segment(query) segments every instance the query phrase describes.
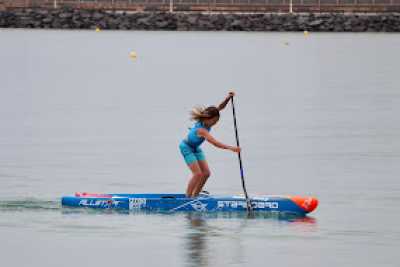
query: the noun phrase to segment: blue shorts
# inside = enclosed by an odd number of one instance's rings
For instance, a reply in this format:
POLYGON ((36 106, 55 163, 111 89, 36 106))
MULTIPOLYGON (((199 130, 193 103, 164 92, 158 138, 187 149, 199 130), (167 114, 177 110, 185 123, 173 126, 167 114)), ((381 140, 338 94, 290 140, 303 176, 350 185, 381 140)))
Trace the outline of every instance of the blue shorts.
POLYGON ((193 148, 187 144, 183 141, 182 141, 179 146, 180 150, 181 153, 184 158, 185 162, 189 165, 197 161, 203 160, 204 161, 205 160, 205 156, 201 148, 193 148))

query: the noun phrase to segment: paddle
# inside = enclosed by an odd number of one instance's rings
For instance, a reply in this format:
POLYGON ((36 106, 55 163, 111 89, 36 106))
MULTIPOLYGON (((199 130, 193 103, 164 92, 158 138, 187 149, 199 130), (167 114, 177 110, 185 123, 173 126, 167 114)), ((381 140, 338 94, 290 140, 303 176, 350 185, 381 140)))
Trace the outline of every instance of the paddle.
MULTIPOLYGON (((244 177, 243 169, 242 165, 241 154, 239 151, 238 155, 239 163, 241 178, 242 186, 246 200, 246 206, 248 214, 250 214, 252 211, 251 203, 247 193, 244 177)), ((240 147, 239 140, 238 132, 237 127, 236 117, 234 101, 233 97, 232 95, 231 100, 233 114, 234 124, 236 139, 237 146, 240 147)))

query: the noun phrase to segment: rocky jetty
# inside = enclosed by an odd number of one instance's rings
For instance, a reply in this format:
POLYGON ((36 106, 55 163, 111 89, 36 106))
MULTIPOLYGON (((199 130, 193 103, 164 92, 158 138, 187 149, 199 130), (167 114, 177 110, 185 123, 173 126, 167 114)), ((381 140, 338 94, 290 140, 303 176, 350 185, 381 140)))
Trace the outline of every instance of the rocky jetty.
POLYGON ((62 9, 51 10, 43 9, 27 9, 11 11, 0 11, 0 27, 5 28, 85 29, 92 29, 96 28, 118 30, 167 30, 190 31, 297 31, 332 32, 400 32, 400 13, 367 14, 314 13, 302 14, 249 14, 227 13, 185 13, 143 12, 130 13, 120 12, 110 12, 95 10, 84 10, 62 9))

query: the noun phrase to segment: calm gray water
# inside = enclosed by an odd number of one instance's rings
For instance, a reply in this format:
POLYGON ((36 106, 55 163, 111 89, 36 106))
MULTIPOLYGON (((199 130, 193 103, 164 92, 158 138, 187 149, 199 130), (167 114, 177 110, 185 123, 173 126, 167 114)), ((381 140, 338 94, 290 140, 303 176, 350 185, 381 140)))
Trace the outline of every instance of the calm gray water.
MULTIPOLYGON (((298 33, 126 32, 0 30, 0 248, 1 266, 178 266, 399 266, 400 172, 400 35, 382 34, 311 34, 307 37, 298 33), (189 128, 188 111, 196 104, 218 104, 232 87, 236 92, 237 112, 247 186, 250 194, 296 194, 317 196, 321 202, 317 210, 305 219, 260 218, 247 219, 237 215, 170 215, 61 210, 59 203, 60 196, 80 191, 99 192, 184 192, 189 173, 176 147, 189 128), (137 51, 137 60, 129 59, 130 51, 137 51)), ((236 155, 205 144, 204 148, 213 174, 206 187, 211 193, 226 194, 242 193, 236 155)), ((217 139, 229 144, 235 143, 230 105, 213 131, 217 139)))

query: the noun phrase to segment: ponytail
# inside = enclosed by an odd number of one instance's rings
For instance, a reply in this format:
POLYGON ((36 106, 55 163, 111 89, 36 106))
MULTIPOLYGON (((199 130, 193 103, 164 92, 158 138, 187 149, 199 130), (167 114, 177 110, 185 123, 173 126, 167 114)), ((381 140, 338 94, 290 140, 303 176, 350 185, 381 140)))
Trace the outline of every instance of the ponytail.
POLYGON ((211 106, 206 108, 197 106, 198 107, 194 107, 190 113, 191 119, 192 120, 197 121, 201 121, 215 117, 219 117, 220 115, 218 108, 211 106))

